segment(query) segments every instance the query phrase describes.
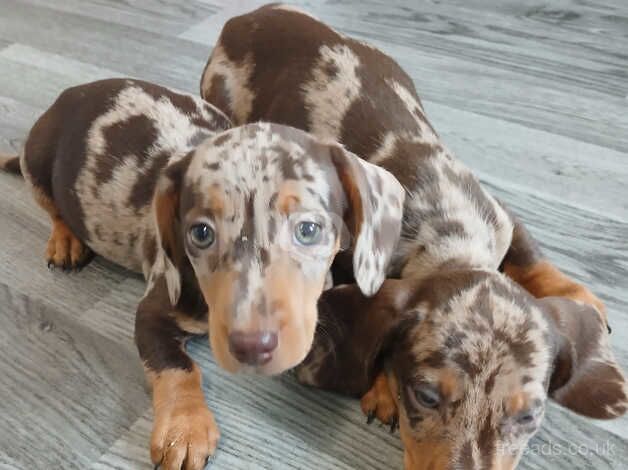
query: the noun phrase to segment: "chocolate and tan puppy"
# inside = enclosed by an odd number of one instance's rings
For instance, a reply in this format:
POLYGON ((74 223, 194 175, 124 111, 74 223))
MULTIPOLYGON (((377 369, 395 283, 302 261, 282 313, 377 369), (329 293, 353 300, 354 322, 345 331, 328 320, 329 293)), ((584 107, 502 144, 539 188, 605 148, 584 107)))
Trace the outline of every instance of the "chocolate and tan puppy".
MULTIPOLYGON (((455 468, 464 453, 466 463, 483 461, 489 468, 510 468, 517 463, 523 436, 538 419, 546 390, 561 390, 568 406, 597 417, 611 417, 625 412, 625 380, 614 362, 607 358, 608 346, 597 327, 607 322, 603 303, 585 287, 572 280, 544 259, 521 224, 494 198, 484 190, 472 173, 451 154, 430 125, 410 77, 389 57, 373 47, 336 32, 312 16, 275 3, 227 21, 201 79, 201 96, 224 110, 238 125, 264 119, 305 129, 320 138, 337 140, 360 157, 391 172, 406 189, 402 236, 387 274, 403 279, 412 289, 424 288, 435 293, 420 305, 401 303, 400 311, 417 309, 421 313, 420 332, 397 349, 409 362, 398 388, 420 411, 400 414, 408 468, 455 468), (604 360, 586 380, 565 388, 548 387, 545 381, 551 372, 557 352, 562 360, 570 342, 556 350, 553 340, 537 337, 547 335, 552 322, 577 344, 579 333, 560 323, 573 311, 593 316, 585 322, 596 339, 591 345, 603 352, 604 360), (600 407, 590 410, 570 400, 593 389, 586 387, 594 380, 609 390, 600 407), (418 380, 411 362, 415 356, 437 370, 418 380), (504 366, 484 355, 492 351, 493 333, 503 345, 504 366), (455 427, 448 416, 452 409, 463 404, 468 392, 473 399, 457 415, 466 428, 455 427), (489 418, 470 407, 492 400, 491 408, 507 407, 489 418), (480 388, 487 370, 500 385, 494 394, 480 388), (464 334, 477 322, 467 341, 471 347, 456 348, 462 335, 447 335, 450 327, 464 334), (561 296, 568 300, 536 302, 533 297, 561 296), (430 420, 422 420, 421 410, 432 407, 442 412, 430 414, 430 420), (520 362, 531 369, 523 373, 508 371, 520 362), (497 454, 497 447, 513 444, 513 453, 497 454), (501 436, 500 440, 479 438, 481 433, 501 436), (426 313, 443 310, 443 314, 428 318, 426 313), (496 446, 479 449, 482 443, 491 441, 496 446), (550 304, 555 320, 546 319, 550 304), (524 295, 521 286, 533 295, 524 295)), ((381 375, 369 397, 384 397, 378 390, 387 390, 386 375, 381 375)), ((584 346, 594 360, 584 361, 576 376, 588 373, 598 354, 584 346)), ((323 384, 304 367, 299 375, 304 382, 323 384)), ((346 343, 335 352, 341 362, 343 351, 354 343, 346 343)), ((307 363, 324 368, 316 356, 307 363)), ((365 410, 372 411, 377 405, 372 400, 365 410)), ((361 310, 372 312, 366 300, 361 310)), ((360 334, 355 335, 358 352, 360 334)))
MULTIPOLYGON (((184 351, 188 335, 208 333, 217 364, 228 370, 275 375, 301 362, 311 347, 317 320, 317 303, 336 252, 352 238, 357 281, 367 296, 375 293, 383 281, 387 265, 399 237, 404 193, 397 180, 385 170, 363 161, 334 142, 320 140, 298 129, 272 124, 252 124, 232 129, 224 114, 202 100, 138 80, 111 79, 78 86, 64 91, 31 129, 18 163, 38 202, 51 218, 52 231, 45 255, 49 265, 71 269, 84 265, 92 251, 132 270, 143 272, 149 284, 137 310, 135 338, 153 392, 154 426, 151 441, 151 458, 165 469, 200 469, 214 450, 219 432, 202 394, 200 370, 184 351)), ((17 171, 18 157, 0 160, 1 168, 17 171)))

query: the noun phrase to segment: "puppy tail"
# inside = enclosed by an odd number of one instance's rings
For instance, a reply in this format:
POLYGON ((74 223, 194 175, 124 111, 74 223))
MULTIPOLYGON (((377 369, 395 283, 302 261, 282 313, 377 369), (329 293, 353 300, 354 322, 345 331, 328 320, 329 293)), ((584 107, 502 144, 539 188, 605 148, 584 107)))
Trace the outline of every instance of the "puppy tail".
POLYGON ((0 153, 0 170, 10 173, 21 175, 20 161, 19 156, 8 156, 0 153))

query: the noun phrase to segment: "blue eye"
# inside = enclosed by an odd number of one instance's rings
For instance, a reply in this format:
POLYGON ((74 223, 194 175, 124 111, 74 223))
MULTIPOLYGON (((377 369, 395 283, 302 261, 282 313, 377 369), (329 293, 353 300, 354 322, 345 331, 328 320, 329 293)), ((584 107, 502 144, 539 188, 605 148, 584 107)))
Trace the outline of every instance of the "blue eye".
POLYGON ((197 247, 201 249, 205 249, 212 245, 215 239, 215 233, 213 229, 208 225, 204 223, 199 223, 192 226, 189 231, 190 237, 191 242, 197 247))
POLYGON ((322 234, 321 225, 317 223, 309 221, 305 221, 299 223, 296 225, 294 235, 297 242, 303 245, 311 245, 319 243, 321 240, 322 234))
POLYGON ((531 423, 535 420, 534 414, 530 410, 526 410, 518 415, 516 418, 516 422, 521 425, 527 425, 531 423))
POLYGON ((419 387, 415 390, 415 396, 418 403, 422 406, 426 408, 437 408, 441 402, 441 398, 439 392, 434 388, 428 385, 424 385, 419 387))

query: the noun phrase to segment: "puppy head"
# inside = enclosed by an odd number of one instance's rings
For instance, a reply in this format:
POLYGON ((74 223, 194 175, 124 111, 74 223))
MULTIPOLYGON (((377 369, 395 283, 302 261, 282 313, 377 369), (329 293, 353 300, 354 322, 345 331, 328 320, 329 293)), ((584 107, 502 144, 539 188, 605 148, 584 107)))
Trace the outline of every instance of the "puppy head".
POLYGON ((400 432, 405 450, 405 467, 409 469, 434 468, 515 468, 528 439, 539 429, 548 397, 578 413, 597 419, 613 418, 624 414, 627 406, 626 381, 611 353, 604 322, 593 307, 562 298, 534 299, 505 277, 496 273, 459 271, 436 276, 415 287, 406 281, 397 281, 398 294, 389 295, 388 280, 376 297, 378 302, 364 300, 355 289, 345 288, 323 296, 322 322, 335 324, 316 338, 312 352, 302 367, 307 371, 306 381, 337 390, 334 379, 350 385, 353 393, 365 393, 376 370, 378 358, 387 356, 389 384, 400 413, 400 432), (356 327, 342 315, 338 318, 343 324, 334 323, 333 315, 336 305, 347 312, 362 308, 358 315, 368 321, 356 327), (349 353, 347 361, 336 348, 340 343, 342 348, 358 350, 368 365, 349 353))
POLYGON ((252 124, 230 130, 207 140, 185 158, 167 168, 156 189, 154 207, 163 263, 172 303, 176 304, 180 290, 179 265, 187 259, 191 263, 209 309, 211 344, 218 363, 229 371, 250 370, 266 374, 278 373, 299 363, 310 349, 317 318, 316 304, 335 253, 354 236, 354 262, 357 279, 364 293, 370 296, 378 289, 385 275, 386 266, 399 236, 404 193, 398 182, 386 171, 362 161, 336 144, 321 143, 308 134, 289 127, 266 124, 252 124))

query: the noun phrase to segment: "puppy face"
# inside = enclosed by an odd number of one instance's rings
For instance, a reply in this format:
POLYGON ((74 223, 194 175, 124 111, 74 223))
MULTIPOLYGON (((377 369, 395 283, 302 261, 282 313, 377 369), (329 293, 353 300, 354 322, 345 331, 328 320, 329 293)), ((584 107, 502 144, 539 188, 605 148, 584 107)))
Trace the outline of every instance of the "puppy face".
POLYGON ((560 298, 534 299, 501 274, 475 271, 459 271, 433 277, 419 286, 413 286, 407 281, 397 281, 392 289, 385 284, 374 299, 365 299, 351 287, 324 294, 321 300, 327 313, 320 322, 332 322, 325 329, 327 333, 316 339, 312 353, 302 368, 308 370, 309 382, 333 389, 335 380, 351 383, 355 392, 364 393, 360 386, 373 380, 374 371, 365 372, 357 355, 339 359, 344 352, 336 350, 339 343, 351 343, 354 336, 359 344, 344 346, 358 351, 369 367, 376 367, 377 358, 385 357, 388 364, 388 382, 399 411, 400 434, 405 448, 404 462, 407 469, 489 468, 500 469, 515 467, 528 441, 540 426, 548 397, 581 414, 600 419, 618 417, 627 410, 626 382, 610 351, 604 322, 593 307, 560 298), (360 315, 369 319, 370 324, 360 326, 361 331, 352 331, 351 321, 341 316, 335 324, 332 316, 336 307, 361 309, 360 315))
POLYGON ((405 468, 514 468, 528 440, 537 430, 543 418, 554 354, 553 338, 548 333, 550 326, 542 311, 526 296, 502 276, 483 273, 460 272, 448 277, 433 280, 432 292, 423 291, 418 302, 409 309, 416 323, 407 329, 394 349, 390 382, 400 410, 400 433, 405 446, 405 468))
POLYGON ((272 375, 295 365, 305 357, 312 343, 317 317, 316 305, 332 260, 341 247, 347 247, 353 234, 355 264, 362 273, 362 285, 367 293, 373 293, 382 282, 388 260, 399 234, 404 192, 394 178, 383 170, 363 162, 337 145, 321 143, 304 132, 282 126, 253 124, 227 131, 205 142, 162 181, 155 199, 155 211, 164 255, 172 261, 169 287, 175 304, 177 295, 177 258, 185 257, 191 264, 209 309, 211 345, 218 363, 229 371, 247 370, 272 375))

